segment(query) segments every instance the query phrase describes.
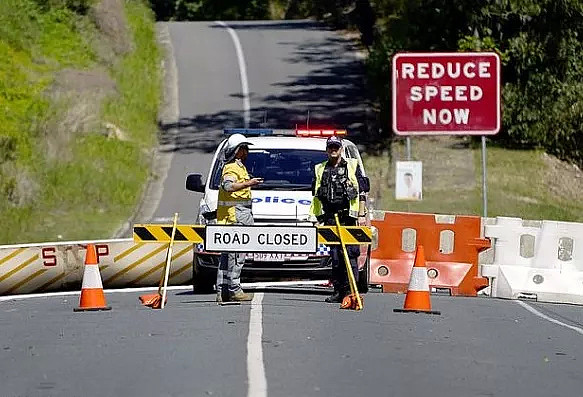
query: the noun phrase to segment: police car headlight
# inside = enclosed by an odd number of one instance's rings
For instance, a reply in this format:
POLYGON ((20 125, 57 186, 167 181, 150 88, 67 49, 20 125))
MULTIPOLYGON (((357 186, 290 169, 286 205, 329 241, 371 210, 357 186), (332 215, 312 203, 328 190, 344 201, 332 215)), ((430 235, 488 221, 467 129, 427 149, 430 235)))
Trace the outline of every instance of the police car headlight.
POLYGON ((372 238, 371 250, 376 250, 378 247, 378 230, 375 226, 371 226, 372 238))

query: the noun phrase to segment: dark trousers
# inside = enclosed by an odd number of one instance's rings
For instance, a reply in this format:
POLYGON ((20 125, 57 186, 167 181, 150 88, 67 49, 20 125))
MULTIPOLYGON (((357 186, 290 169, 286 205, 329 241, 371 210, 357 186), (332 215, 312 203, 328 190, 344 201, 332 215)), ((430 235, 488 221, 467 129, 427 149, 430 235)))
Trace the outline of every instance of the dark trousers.
MULTIPOLYGON (((347 271, 342 247, 339 243, 338 245, 332 245, 330 251, 332 266, 332 281, 335 291, 338 291, 344 294, 348 294, 350 291, 347 271)), ((357 259, 360 254, 360 249, 359 245, 347 245, 346 247, 350 263, 354 276, 356 282, 358 282, 358 263, 357 259)), ((357 220, 347 215, 339 216, 339 221, 342 226, 357 226, 357 220)), ((324 222, 325 225, 336 226, 334 215, 326 216, 324 222)))

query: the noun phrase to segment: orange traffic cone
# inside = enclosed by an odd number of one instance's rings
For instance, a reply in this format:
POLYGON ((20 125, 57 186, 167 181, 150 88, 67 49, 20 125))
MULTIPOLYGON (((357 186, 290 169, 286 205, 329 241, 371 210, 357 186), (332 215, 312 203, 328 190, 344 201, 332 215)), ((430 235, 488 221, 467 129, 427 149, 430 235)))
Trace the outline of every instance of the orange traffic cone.
POLYGON ((86 253, 83 280, 79 307, 74 309, 74 311, 88 311, 111 310, 111 307, 107 306, 103 290, 102 282, 98 265, 96 250, 94 244, 88 244, 86 253))
POLYGON ((429 283, 428 276, 426 271, 424 251, 423 245, 417 246, 414 265, 412 269, 409 286, 407 291, 403 309, 394 309, 394 312, 409 312, 434 314, 441 315, 440 311, 431 311, 429 283))

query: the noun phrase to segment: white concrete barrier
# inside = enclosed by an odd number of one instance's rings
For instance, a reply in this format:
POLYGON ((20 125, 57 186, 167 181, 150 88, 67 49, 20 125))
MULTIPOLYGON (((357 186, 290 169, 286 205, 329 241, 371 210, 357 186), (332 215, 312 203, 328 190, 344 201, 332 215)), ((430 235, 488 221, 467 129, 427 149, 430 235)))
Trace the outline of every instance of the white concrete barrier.
MULTIPOLYGON (((116 239, 112 240, 65 242, 0 246, 0 295, 56 291, 80 288, 82 278, 86 246, 89 242, 95 244, 104 288, 124 287, 157 286, 164 266, 168 243, 137 243, 130 239, 116 239)), ((170 271, 169 285, 181 285, 190 282, 192 275, 192 243, 175 243, 173 249, 172 265, 170 271)))
POLYGON ((542 221, 540 227, 526 226, 521 218, 498 217, 495 225, 484 225, 484 236, 493 240, 494 254, 493 264, 481 264, 481 274, 490 280, 490 296, 510 299, 527 298, 548 302, 583 304, 583 224, 579 223, 550 221, 542 221))

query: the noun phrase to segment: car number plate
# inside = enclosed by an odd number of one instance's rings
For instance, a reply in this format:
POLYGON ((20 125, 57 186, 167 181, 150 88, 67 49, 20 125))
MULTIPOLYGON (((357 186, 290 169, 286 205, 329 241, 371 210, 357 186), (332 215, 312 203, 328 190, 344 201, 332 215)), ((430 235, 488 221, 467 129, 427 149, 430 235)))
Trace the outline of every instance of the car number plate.
POLYGON ((287 256, 287 258, 291 257, 291 255, 289 254, 277 253, 257 253, 253 254, 253 260, 256 261, 277 262, 283 262, 287 256))

